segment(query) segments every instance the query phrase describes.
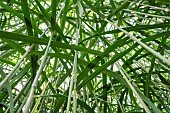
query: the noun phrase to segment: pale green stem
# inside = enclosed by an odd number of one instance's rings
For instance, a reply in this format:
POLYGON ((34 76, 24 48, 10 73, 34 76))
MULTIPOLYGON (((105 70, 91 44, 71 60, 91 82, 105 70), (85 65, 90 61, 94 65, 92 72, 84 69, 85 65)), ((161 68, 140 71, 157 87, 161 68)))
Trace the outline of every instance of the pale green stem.
POLYGON ((33 87, 32 85, 31 90, 27 99, 24 111, 24 113, 29 113, 30 112, 29 109, 32 105, 34 98, 33 94, 34 96, 34 92, 36 88, 37 87, 33 87))
MULTIPOLYGON (((14 113, 14 108, 13 110, 14 106, 14 102, 13 99, 11 86, 9 81, 7 81, 7 84, 6 82, 8 92, 9 98, 10 103, 8 109, 10 106, 10 113, 14 113)), ((1 74, 4 79, 6 75, 5 74, 5 73, 1 67, 0 68, 0 76, 1 74)), ((6 112, 7 113, 7 109, 6 112)))
POLYGON ((34 46, 34 44, 32 44, 22 57, 15 66, 12 70, 3 80, 0 84, 0 91, 7 82, 8 80, 9 82, 10 78, 12 78, 12 77, 16 72, 21 65, 23 61, 31 50, 34 46))
POLYGON ((48 44, 46 48, 46 50, 41 63, 36 75, 33 82, 31 90, 29 96, 27 100, 27 104, 26 102, 24 113, 28 113, 29 111, 29 109, 32 104, 32 103, 34 97, 32 96, 34 96, 34 92, 36 88, 38 83, 38 79, 44 67, 45 61, 46 63, 47 56, 51 43, 52 39, 54 35, 53 31, 52 34, 49 40, 48 44))
MULTIPOLYGON (((32 111, 31 112, 31 113, 35 113, 38 107, 38 105, 39 105, 42 98, 43 97, 39 97, 32 111)), ((49 82, 47 82, 44 87, 41 93, 41 95, 43 95, 47 87, 49 82)))
POLYGON ((119 63, 117 61, 116 65, 120 72, 123 76, 125 80, 131 89, 135 94, 142 105, 144 109, 146 112, 147 113, 151 113, 146 105, 137 92, 131 83, 131 80, 128 80, 127 76, 128 76, 122 69, 119 63))
POLYGON ((143 47, 144 48, 154 55, 159 59, 163 61, 170 66, 170 61, 160 54, 145 44, 139 40, 135 37, 125 30, 119 27, 112 22, 106 19, 104 20, 110 23, 118 29, 123 32, 127 35, 133 40, 143 47))
POLYGON ((16 113, 21 113, 21 112, 26 101, 28 96, 30 95, 28 93, 27 95, 24 99, 23 101, 22 99, 22 103, 18 109, 16 113))
POLYGON ((71 100, 70 102, 71 99, 71 97, 73 86, 74 83, 74 88, 73 103, 73 113, 76 113, 77 107, 77 103, 76 92, 77 94, 76 89, 76 81, 77 67, 77 52, 75 52, 74 62, 73 66, 72 75, 70 82, 70 86, 68 99, 67 104, 67 109, 66 113, 69 113, 70 106, 71 100))
POLYGON ((134 3, 134 4, 143 6, 152 8, 153 9, 164 10, 162 11, 170 12, 170 9, 168 7, 166 8, 159 7, 146 4, 142 4, 139 2, 134 2, 126 0, 129 2, 134 3))
MULTIPOLYGON (((165 87, 163 88, 170 92, 170 88, 169 90, 168 85, 166 85, 161 82, 155 77, 153 77, 155 80, 158 86, 159 85, 165 87)), ((159 89, 161 90, 160 87, 159 89)), ((153 82, 153 81, 152 80, 152 82, 153 82)), ((169 98, 170 98, 170 97, 169 96, 169 98)))
POLYGON ((75 75, 73 75, 74 79, 73 77, 74 82, 73 80, 74 84, 74 89, 73 92, 74 90, 73 101, 73 113, 76 113, 77 109, 77 101, 76 92, 77 94, 76 87, 76 83, 77 75, 76 77, 77 73, 77 52, 75 52, 74 65, 74 70, 73 74, 75 75))
MULTIPOLYGON (((164 86, 165 89, 169 91, 170 91, 170 89, 167 87, 168 86, 163 84, 156 78, 160 78, 159 77, 151 76, 155 79, 156 83, 152 80, 151 82, 154 84, 156 84, 154 85, 158 87, 157 88, 161 91, 163 92, 161 93, 164 93, 161 88, 160 89, 158 85, 164 86)), ((144 66, 138 61, 135 61, 135 63, 136 63, 138 67, 140 67, 145 71, 148 73, 148 72, 144 66)), ((168 95, 167 98, 169 98, 168 95)))
MULTIPOLYGON (((134 34, 139 36, 140 37, 144 39, 146 39, 146 37, 141 35, 142 34, 139 34, 135 32, 134 33, 134 34)), ((152 45, 157 47, 159 45, 157 43, 153 42, 151 42, 152 45)), ((164 49, 166 53, 167 52, 169 55, 170 53, 170 51, 166 50, 168 49, 164 49)))
MULTIPOLYGON (((27 86, 29 87, 28 84, 29 86, 30 80, 31 79, 29 79, 24 86, 17 96, 15 97, 13 101, 15 105, 16 102, 23 93, 24 89, 25 91, 27 86)), ((10 106, 9 106, 6 111, 5 113, 9 113, 10 106)))
MULTIPOLYGON (((83 89, 83 101, 86 102, 86 94, 87 96, 86 91, 86 86, 84 86, 83 89)), ((84 109, 84 113, 86 113, 86 109, 84 109)))
POLYGON ((70 84, 70 85, 68 98, 67 103, 67 108, 66 113, 69 113, 70 105, 71 101, 71 97, 73 86, 73 78, 72 76, 69 84, 70 84))
MULTIPOLYGON (((132 80, 125 70, 123 69, 124 68, 119 65, 120 67, 120 69, 124 74, 125 75, 128 77, 130 83, 131 81, 132 85, 137 89, 134 90, 138 91, 138 95, 139 93, 143 94, 142 93, 138 87, 132 80)), ((153 105, 150 106, 154 109, 153 110, 158 112, 156 113, 161 113, 161 111, 157 108, 153 108, 155 106, 153 105)))
MULTIPOLYGON (((157 87, 161 92, 164 96, 165 95, 166 98, 169 99, 170 99, 170 96, 163 91, 165 89, 162 90, 159 86, 159 85, 162 86, 163 85, 164 87, 164 84, 159 84, 160 81, 158 80, 155 81, 157 82, 152 81, 152 82, 156 87, 157 85, 156 89, 157 87)), ((168 88, 169 93, 170 91, 170 89, 168 88)), ((166 87, 167 87, 167 86, 166 85, 166 87)), ((153 87, 152 86, 152 88, 153 88, 153 87)), ((155 90, 155 89, 154 88, 154 90, 155 90)))
POLYGON ((159 18, 162 18, 170 20, 170 17, 164 16, 160 16, 146 13, 138 12, 133 10, 125 9, 124 10, 129 12, 143 15, 148 16, 159 18))
MULTIPOLYGON (((73 113, 76 113, 77 109, 77 93, 76 88, 77 74, 77 51, 75 51, 74 60, 73 66, 72 75, 70 83, 69 96, 68 95, 67 109, 66 113, 69 113, 70 104, 71 102, 70 103, 72 90, 73 88, 73 84, 74 86, 73 94, 74 92, 73 97, 73 113)), ((80 36, 79 32, 80 34, 80 29, 81 23, 79 22, 82 22, 78 19, 77 27, 76 34, 76 44, 78 47, 78 41, 80 36)), ((79 9, 80 9, 80 5, 79 1, 75 4, 79 3, 78 4, 79 9)), ((81 14, 80 15, 81 17, 81 14)))
MULTIPOLYGON (((58 66, 59 67, 60 66, 57 78, 55 81, 57 85, 58 84, 61 78, 60 74, 61 72, 62 66, 60 62, 59 62, 57 66, 56 65, 56 70, 58 66)), ((57 87, 54 88, 57 89, 57 87)))

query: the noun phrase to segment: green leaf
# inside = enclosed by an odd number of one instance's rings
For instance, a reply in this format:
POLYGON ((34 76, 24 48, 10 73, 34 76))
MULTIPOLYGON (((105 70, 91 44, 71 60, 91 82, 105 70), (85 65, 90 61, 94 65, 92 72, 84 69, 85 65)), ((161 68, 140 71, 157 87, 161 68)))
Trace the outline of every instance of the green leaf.
MULTIPOLYGON (((47 39, 42 39, 29 36, 22 35, 14 33, 8 32, 6 32, 0 31, 0 38, 10 39, 18 41, 21 41, 29 43, 41 44, 42 45, 47 45, 47 39)), ((94 55, 104 56, 104 54, 102 52, 86 48, 82 47, 74 46, 76 45, 71 45, 59 42, 57 42, 53 41, 51 44, 51 46, 56 47, 62 48, 64 49, 68 49, 82 51, 87 53, 96 54, 94 55)))

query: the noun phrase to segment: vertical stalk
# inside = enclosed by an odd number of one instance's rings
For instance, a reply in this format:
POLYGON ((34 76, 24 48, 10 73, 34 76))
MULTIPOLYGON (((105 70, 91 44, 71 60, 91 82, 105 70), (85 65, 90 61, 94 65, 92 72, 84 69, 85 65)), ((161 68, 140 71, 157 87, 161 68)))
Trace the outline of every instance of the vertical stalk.
POLYGON ((74 84, 74 88, 73 93, 74 91, 73 100, 73 113, 76 113, 77 109, 77 100, 76 93, 77 95, 76 87, 76 83, 77 75, 76 77, 77 73, 77 52, 75 52, 74 62, 73 75, 74 84))
POLYGON ((53 31, 52 34, 49 40, 48 44, 46 48, 46 50, 41 63, 37 73, 34 79, 31 89, 29 96, 26 103, 24 113, 28 113, 29 112, 29 108, 31 107, 33 99, 34 99, 34 93, 38 83, 38 79, 44 67, 45 62, 47 58, 47 56, 51 43, 52 39, 54 35, 53 31))
MULTIPOLYGON (((86 97, 87 93, 86 90, 86 86, 84 86, 83 89, 83 101, 86 102, 86 97)), ((84 113, 86 113, 86 109, 84 109, 84 113)))
MULTIPOLYGON (((77 51, 75 51, 74 60, 72 72, 72 76, 70 82, 70 86, 68 99, 67 106, 67 112, 65 113, 69 113, 70 103, 72 90, 73 88, 73 84, 74 86, 74 88, 73 93, 74 91, 73 98, 73 113, 76 113, 77 109, 77 99, 76 92, 77 94, 76 88, 77 74, 77 51)), ((76 39, 76 45, 78 45, 79 31, 80 30, 77 30, 76 39)))
POLYGON ((69 84, 70 84, 68 99, 67 104, 67 108, 66 113, 69 113, 70 106, 71 100, 71 96, 73 85, 73 78, 72 76, 69 84))
MULTIPOLYGON (((18 109, 16 113, 21 113, 22 110, 24 105, 27 100, 27 98, 29 95, 28 93, 27 95, 22 101, 22 103, 18 109)), ((31 86, 31 85, 32 84, 28 85, 31 86)), ((24 111, 24 113, 25 113, 25 112, 24 111)))
MULTIPOLYGON (((71 96, 72 89, 74 86, 73 93, 73 113, 76 113, 77 109, 77 93, 76 89, 77 75, 77 55, 78 55, 77 51, 75 51, 74 60, 73 66, 72 75, 70 82, 69 97, 68 95, 67 109, 66 113, 69 113, 70 104, 71 96)), ((77 18, 78 19, 76 31, 76 44, 74 44, 78 46, 78 41, 80 37, 80 30, 81 22, 80 17, 82 14, 81 10, 82 11, 81 7, 82 8, 80 4, 80 1, 77 1, 78 7, 76 8, 77 18)))

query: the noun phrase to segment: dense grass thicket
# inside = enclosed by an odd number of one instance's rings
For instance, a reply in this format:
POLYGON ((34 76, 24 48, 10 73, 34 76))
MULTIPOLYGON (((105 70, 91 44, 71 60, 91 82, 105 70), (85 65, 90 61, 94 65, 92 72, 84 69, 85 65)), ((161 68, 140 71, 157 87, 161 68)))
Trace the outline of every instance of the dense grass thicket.
POLYGON ((170 4, 169 0, 0 0, 0 113, 170 113, 170 4))

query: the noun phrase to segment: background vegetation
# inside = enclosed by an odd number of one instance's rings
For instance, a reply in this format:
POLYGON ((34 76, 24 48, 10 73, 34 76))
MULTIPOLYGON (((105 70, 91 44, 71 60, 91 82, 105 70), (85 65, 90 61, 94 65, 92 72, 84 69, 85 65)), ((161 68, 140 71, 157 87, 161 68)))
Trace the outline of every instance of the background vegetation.
POLYGON ((144 113, 170 113, 170 31, 169 29, 170 25, 170 2, 167 0, 80 0, 1 0, 0 3, 0 113, 61 113, 65 112, 92 113, 144 113))

